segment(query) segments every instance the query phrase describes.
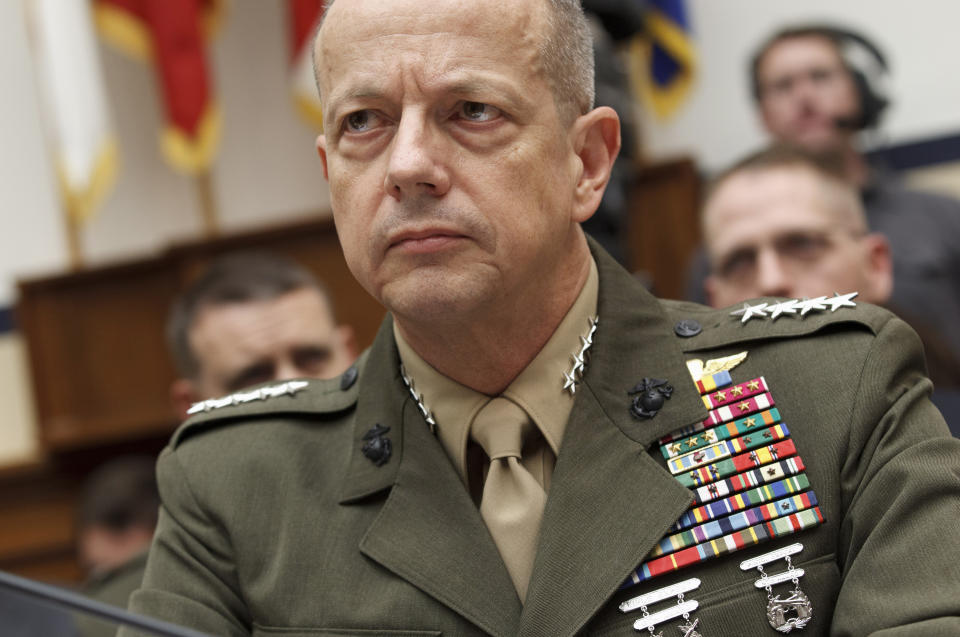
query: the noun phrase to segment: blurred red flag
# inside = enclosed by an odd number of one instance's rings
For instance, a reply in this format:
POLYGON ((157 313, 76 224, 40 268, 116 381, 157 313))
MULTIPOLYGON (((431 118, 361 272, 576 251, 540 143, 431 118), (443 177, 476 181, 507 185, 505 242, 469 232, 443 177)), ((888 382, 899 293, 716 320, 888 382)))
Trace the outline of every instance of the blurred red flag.
POLYGON ((221 0, 94 0, 95 13, 98 30, 105 39, 126 53, 154 65, 162 94, 167 125, 161 136, 161 147, 166 160, 175 168, 186 173, 195 174, 206 170, 214 158, 220 139, 221 115, 213 94, 205 48, 217 26, 223 9, 221 0))
POLYGON ((324 9, 324 0, 288 0, 288 9, 291 47, 290 80, 294 103, 301 116, 318 130, 322 130, 322 119, 321 106, 312 68, 312 36, 324 9))

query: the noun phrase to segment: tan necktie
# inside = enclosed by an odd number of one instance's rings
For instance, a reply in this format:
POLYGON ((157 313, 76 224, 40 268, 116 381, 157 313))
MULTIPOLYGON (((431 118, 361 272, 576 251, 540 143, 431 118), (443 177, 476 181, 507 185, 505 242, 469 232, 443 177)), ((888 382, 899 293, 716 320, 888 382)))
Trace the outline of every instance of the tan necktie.
POLYGON ((483 486, 480 508, 481 516, 487 525, 522 601, 524 600, 532 569, 546 498, 545 490, 520 462, 524 438, 538 433, 536 428, 522 408, 505 398, 493 398, 476 416, 471 427, 470 437, 483 448, 490 460, 489 470, 483 486))

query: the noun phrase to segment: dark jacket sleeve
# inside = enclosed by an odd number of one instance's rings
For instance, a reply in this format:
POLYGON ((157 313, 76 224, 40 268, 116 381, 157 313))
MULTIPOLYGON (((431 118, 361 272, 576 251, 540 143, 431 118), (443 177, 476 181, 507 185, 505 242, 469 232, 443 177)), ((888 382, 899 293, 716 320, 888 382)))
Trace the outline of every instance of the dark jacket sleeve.
POLYGON ((898 636, 960 635, 960 543, 955 532, 960 516, 960 442, 950 436, 941 416, 929 401, 930 383, 925 377, 923 353, 918 337, 901 320, 892 318, 878 331, 859 377, 849 379, 859 387, 853 409, 848 453, 840 477, 844 501, 838 551, 843 580, 834 614, 831 636, 869 635, 898 636))
MULTIPOLYGON (((167 447, 158 460, 157 477, 162 503, 156 535, 150 552, 142 587, 131 596, 130 609, 138 613, 158 618, 217 636, 250 635, 249 618, 241 596, 232 549, 222 522, 214 518, 197 499, 190 485, 186 471, 177 457, 177 451, 167 447)), ((134 634, 122 630, 119 634, 124 637, 134 634)))

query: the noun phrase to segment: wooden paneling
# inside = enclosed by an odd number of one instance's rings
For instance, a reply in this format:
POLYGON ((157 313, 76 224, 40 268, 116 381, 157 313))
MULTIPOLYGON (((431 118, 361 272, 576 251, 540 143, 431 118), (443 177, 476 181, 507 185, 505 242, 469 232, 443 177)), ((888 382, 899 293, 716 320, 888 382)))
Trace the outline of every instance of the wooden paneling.
POLYGON ((701 180, 693 160, 685 158, 645 166, 639 170, 632 194, 628 228, 628 246, 630 269, 649 277, 656 295, 663 298, 683 299, 686 295, 687 266, 700 241, 698 213, 701 194, 701 180))
POLYGON ((169 404, 168 389, 176 374, 165 348, 164 329, 168 310, 177 293, 216 256, 242 250, 258 250, 284 254, 303 264, 327 284, 341 321, 354 326, 360 347, 370 344, 385 312, 354 280, 347 268, 331 221, 323 220, 232 236, 216 240, 178 244, 158 257, 21 282, 17 318, 27 344, 41 437, 46 450, 60 451, 170 432, 177 424, 169 404))
POLYGON ((305 266, 327 284, 340 321, 353 326, 361 349, 372 343, 385 310, 359 286, 348 271, 331 220, 317 220, 212 240, 181 243, 154 257, 20 282, 17 318, 27 349, 44 460, 25 466, 0 468, 0 569, 51 582, 78 582, 82 574, 75 557, 75 514, 80 486, 93 468, 112 458, 129 453, 156 455, 178 423, 170 405, 168 390, 176 374, 166 350, 164 328, 171 301, 214 257, 235 251, 256 250, 285 255, 305 266))

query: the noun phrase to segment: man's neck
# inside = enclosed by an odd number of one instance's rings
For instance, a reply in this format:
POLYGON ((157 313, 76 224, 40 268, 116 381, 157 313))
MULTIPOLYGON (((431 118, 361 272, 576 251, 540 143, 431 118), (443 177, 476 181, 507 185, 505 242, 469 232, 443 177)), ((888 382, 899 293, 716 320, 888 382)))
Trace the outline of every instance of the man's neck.
POLYGON ((584 241, 582 254, 568 262, 578 264, 567 272, 559 273, 548 291, 540 283, 535 293, 520 296, 500 306, 487 308, 481 317, 474 314, 441 325, 429 324, 396 317, 397 326, 406 341, 422 358, 439 372, 465 386, 488 395, 499 395, 531 362, 551 337, 582 290, 590 271, 590 254, 584 241))
POLYGON ((859 189, 864 188, 868 182, 870 176, 869 166, 863 156, 852 144, 848 144, 842 151, 843 165, 844 172, 848 181, 854 186, 859 189))

